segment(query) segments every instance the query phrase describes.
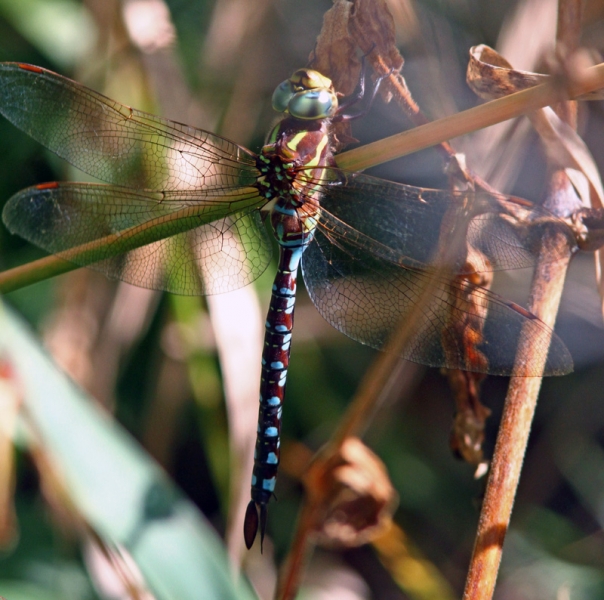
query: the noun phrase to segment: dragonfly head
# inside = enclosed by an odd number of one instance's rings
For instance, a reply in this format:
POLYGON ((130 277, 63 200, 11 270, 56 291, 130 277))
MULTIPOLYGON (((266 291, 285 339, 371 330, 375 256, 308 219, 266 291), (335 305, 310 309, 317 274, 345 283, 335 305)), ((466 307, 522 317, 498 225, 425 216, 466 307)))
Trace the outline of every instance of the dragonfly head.
POLYGON ((278 112, 288 113, 295 118, 303 120, 318 120, 332 117, 336 114, 338 107, 338 101, 331 80, 313 69, 298 69, 290 78, 282 82, 276 89, 272 98, 273 108, 278 112))

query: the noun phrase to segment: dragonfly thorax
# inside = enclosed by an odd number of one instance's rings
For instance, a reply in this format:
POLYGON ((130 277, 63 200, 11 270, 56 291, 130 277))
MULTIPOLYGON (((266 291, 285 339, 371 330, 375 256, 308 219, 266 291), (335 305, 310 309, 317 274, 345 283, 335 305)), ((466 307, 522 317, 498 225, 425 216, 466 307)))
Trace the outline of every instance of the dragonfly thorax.
POLYGON ((285 162, 279 155, 274 152, 273 146, 265 146, 258 158, 257 162, 257 166, 261 176, 257 179, 256 186, 260 192, 267 200, 271 201, 277 198, 289 197, 292 203, 298 202, 297 198, 300 193, 292 186, 296 176, 295 169, 295 164, 291 162, 285 162))
POLYGON ((331 143, 329 133, 329 120, 321 119, 306 123, 290 117, 278 123, 269 136, 268 142, 262 149, 257 161, 257 166, 262 176, 257 180, 257 186, 263 196, 270 200, 277 198, 288 199, 292 205, 301 205, 309 201, 318 202, 319 196, 315 190, 317 183, 322 181, 325 167, 335 165, 331 149, 331 143))

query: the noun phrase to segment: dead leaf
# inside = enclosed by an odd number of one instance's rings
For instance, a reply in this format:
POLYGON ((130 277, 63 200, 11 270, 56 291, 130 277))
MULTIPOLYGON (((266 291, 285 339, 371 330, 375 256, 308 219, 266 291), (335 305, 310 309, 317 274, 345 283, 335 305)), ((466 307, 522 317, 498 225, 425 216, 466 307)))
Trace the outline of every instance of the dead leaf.
POLYGON ((456 370, 448 370, 447 375, 450 386, 454 394, 456 409, 450 439, 451 450, 466 462, 472 465, 478 466, 484 463, 483 448, 485 425, 487 419, 491 411, 480 402, 479 393, 479 385, 484 376, 479 374, 456 370))
POLYGON ((314 531, 319 543, 331 547, 353 547, 366 543, 381 532, 390 522, 394 510, 398 502, 398 497, 390 481, 385 467, 381 460, 356 437, 348 437, 335 453, 321 454, 312 464, 304 478, 304 483, 308 498, 308 503, 319 509, 320 518, 314 525, 314 531))
MULTIPOLYGON (((472 47, 469 52, 470 57, 466 74, 466 80, 471 89, 482 98, 486 100, 494 99, 538 85, 551 80, 551 75, 542 74, 515 69, 506 59, 493 49, 486 45, 482 44, 472 47)), ((599 90, 576 98, 576 100, 599 100, 604 99, 604 90, 599 90)))
POLYGON ((310 61, 312 67, 332 79, 336 90, 345 96, 353 92, 359 79, 360 69, 360 61, 356 54, 357 45, 349 30, 350 15, 352 10, 352 4, 346 0, 336 0, 333 7, 324 14, 323 25, 310 61))

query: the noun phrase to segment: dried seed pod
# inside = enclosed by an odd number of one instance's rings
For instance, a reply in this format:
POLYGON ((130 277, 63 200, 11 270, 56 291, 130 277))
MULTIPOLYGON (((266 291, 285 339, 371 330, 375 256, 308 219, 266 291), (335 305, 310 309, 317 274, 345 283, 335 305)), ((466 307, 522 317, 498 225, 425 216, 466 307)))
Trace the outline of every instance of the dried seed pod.
POLYGON ((314 530, 318 543, 332 547, 353 547, 366 543, 380 533, 389 523, 398 502, 398 497, 390 481, 385 467, 381 460, 357 438, 350 437, 334 452, 324 451, 313 463, 304 479, 304 484, 308 495, 309 503, 318 508, 319 517, 316 521, 314 530))

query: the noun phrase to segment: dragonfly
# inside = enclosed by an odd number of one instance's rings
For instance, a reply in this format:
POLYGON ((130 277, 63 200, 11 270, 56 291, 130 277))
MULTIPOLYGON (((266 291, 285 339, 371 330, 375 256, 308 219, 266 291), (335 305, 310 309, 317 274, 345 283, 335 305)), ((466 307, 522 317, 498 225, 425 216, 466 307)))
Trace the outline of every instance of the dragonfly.
POLYGON ((354 117, 344 112, 364 95, 364 83, 352 99, 337 94, 330 79, 311 69, 300 69, 276 88, 271 103, 282 116, 258 154, 215 134, 133 109, 44 68, 18 63, 0 63, 0 113, 20 129, 75 166, 105 183, 55 182, 35 185, 15 194, 6 204, 2 216, 8 229, 50 253, 132 284, 179 294, 215 294, 231 291, 253 282, 270 264, 273 244, 263 218, 267 214, 280 253, 267 316, 262 361, 257 438, 249 504, 244 523, 245 543, 250 548, 259 532, 264 539, 268 504, 274 494, 279 458, 281 419, 290 354, 298 270, 301 265, 307 292, 321 315, 338 330, 369 347, 384 349, 394 329, 408 318, 414 320, 413 335, 400 354, 406 359, 429 366, 468 370, 501 375, 535 375, 568 373, 573 362, 563 342, 530 312, 478 285, 471 286, 472 302, 463 302, 475 273, 533 266, 543 225, 554 219, 547 211, 522 199, 483 192, 458 192, 418 188, 340 169, 334 157, 334 123, 354 117), (451 223, 463 223, 463 244, 442 244, 451 223), (517 350, 521 329, 536 339, 529 353, 517 350))

